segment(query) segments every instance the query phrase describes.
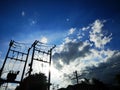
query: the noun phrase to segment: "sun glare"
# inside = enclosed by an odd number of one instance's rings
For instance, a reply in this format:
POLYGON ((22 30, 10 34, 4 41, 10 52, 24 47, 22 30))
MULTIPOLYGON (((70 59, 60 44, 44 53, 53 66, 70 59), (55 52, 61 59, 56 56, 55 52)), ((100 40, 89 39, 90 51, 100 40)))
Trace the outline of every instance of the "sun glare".
POLYGON ((48 41, 48 39, 46 37, 42 37, 40 41, 43 43, 47 43, 48 41))

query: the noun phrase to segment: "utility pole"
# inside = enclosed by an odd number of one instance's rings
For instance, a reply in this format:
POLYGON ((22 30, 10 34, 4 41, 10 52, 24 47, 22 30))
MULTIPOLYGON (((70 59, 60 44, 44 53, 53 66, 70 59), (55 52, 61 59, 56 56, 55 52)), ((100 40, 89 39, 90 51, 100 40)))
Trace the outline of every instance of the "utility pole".
POLYGON ((35 47, 38 42, 36 39, 35 41, 32 45, 33 49, 32 55, 31 62, 30 65, 29 63, 30 69, 28 73, 30 77, 32 70, 32 66, 34 58, 35 51, 35 47))
POLYGON ((76 70, 75 72, 75 77, 78 85, 79 82, 78 79, 78 74, 76 70))
MULTIPOLYGON (((24 75, 27 62, 30 49, 28 49, 28 52, 26 52, 20 49, 22 46, 23 45, 25 44, 17 42, 16 42, 12 40, 11 40, 9 44, 9 47, 4 61, 1 69, 0 70, 0 77, 2 80, 1 82, 0 80, 0 84, 2 82, 3 83, 7 83, 8 86, 8 83, 16 83, 20 84, 23 79, 24 75), (19 65, 23 64, 24 62, 24 67, 23 67, 20 69, 16 67, 14 67, 15 63, 15 62, 19 63, 19 65), (12 67, 7 67, 10 62, 8 61, 11 61, 12 65, 10 66, 12 67), (19 74, 20 77, 19 79, 21 80, 15 80, 19 74), (4 79, 2 78, 4 73, 3 73, 4 71, 5 73, 6 71, 6 75, 4 75, 5 78, 4 79), (6 70, 7 69, 8 69, 9 68, 9 72, 8 70, 7 73, 6 70), (22 72, 20 75, 19 72, 22 72), (13 60, 14 62, 13 64, 12 62, 13 60), (5 68, 5 66, 6 68, 5 70, 5 68)), ((7 85, 5 89, 7 90, 7 85)))
POLYGON ((50 90, 50 86, 51 76, 51 72, 50 67, 51 69, 51 63, 52 51, 56 46, 55 44, 54 47, 51 48, 49 52, 50 52, 50 57, 49 66, 49 70, 48 83, 48 90, 50 90))
POLYGON ((9 48, 7 52, 6 56, 1 69, 0 70, 0 79, 2 74, 2 73, 7 60, 9 53, 11 48, 14 43, 14 41, 12 39, 9 44, 9 48))
MULTIPOLYGON (((52 51, 56 46, 56 45, 48 47, 46 46, 40 42, 36 40, 35 41, 31 46, 31 47, 27 49, 27 52, 23 51, 25 52, 19 50, 19 49, 16 48, 21 47, 22 47, 21 44, 23 45, 23 43, 19 43, 12 40, 11 40, 9 44, 9 48, 7 52, 6 56, 1 69, 0 70, 0 77, 2 80, 2 75, 6 64, 7 63, 7 59, 10 60, 14 60, 15 62, 19 61, 20 62, 24 62, 24 64, 23 69, 20 69, 17 72, 17 74, 14 69, 16 68, 11 69, 9 72, 8 74, 7 72, 6 78, 1 82, 8 83, 17 83, 21 84, 22 80, 23 80, 26 68, 26 67, 28 60, 29 55, 31 52, 30 52, 32 48, 32 53, 31 61, 29 65, 29 70, 27 74, 29 75, 27 76, 30 76, 32 72, 33 68, 32 69, 33 61, 35 60, 45 63, 47 63, 49 65, 48 76, 48 85, 47 89, 50 90, 50 88, 51 82, 50 84, 51 78, 51 71, 50 69, 51 65, 52 51), (38 54, 37 53, 41 55, 41 53, 46 54, 49 59, 45 60, 44 58, 42 59, 34 56, 38 54), (17 78, 12 78, 14 74, 17 76, 19 74, 20 78, 20 80, 16 81, 15 79, 17 78), (46 47, 44 48, 46 49, 41 49, 41 47, 46 47), (20 75, 19 72, 21 72, 21 70, 22 70, 22 72, 20 75), (46 48, 47 47, 47 50, 46 48)), ((6 88, 7 90, 7 87, 6 88)))
MULTIPOLYGON (((31 61, 29 65, 30 67, 29 71, 28 72, 29 77, 30 76, 33 69, 32 70, 33 64, 33 62, 34 60, 39 61, 44 63, 48 63, 49 67, 48 76, 48 88, 47 86, 48 90, 50 90, 50 88, 51 82, 50 84, 51 78, 51 70, 50 69, 51 65, 52 51, 56 46, 57 45, 55 45, 48 50, 41 50, 42 45, 44 48, 44 44, 43 46, 42 43, 36 40, 32 45, 31 48, 33 48, 31 61), (34 57, 36 54, 36 52, 42 53, 48 55, 49 55, 49 60, 47 61, 34 57)), ((46 47, 46 46, 45 45, 45 47, 46 47)))
POLYGON ((76 83, 79 84, 79 77, 81 76, 78 76, 78 72, 76 71, 72 73, 75 74, 75 77, 71 79, 76 79, 76 83))
POLYGON ((26 58, 25 64, 23 70, 22 74, 21 81, 22 82, 25 72, 26 66, 28 59, 29 53, 31 48, 29 48, 28 51, 26 58))

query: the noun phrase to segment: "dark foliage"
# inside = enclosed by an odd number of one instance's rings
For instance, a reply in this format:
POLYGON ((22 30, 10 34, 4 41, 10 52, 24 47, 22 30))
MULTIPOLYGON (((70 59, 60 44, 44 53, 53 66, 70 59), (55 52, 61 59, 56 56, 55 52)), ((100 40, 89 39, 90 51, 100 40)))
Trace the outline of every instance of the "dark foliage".
POLYGON ((92 81, 92 83, 89 83, 88 78, 87 80, 86 78, 87 82, 85 81, 84 83, 84 81, 78 84, 74 85, 70 85, 66 88, 61 88, 57 90, 120 90, 120 87, 118 86, 110 86, 106 85, 102 82, 97 79, 93 78, 91 79, 92 81))
POLYGON ((120 85, 120 74, 117 74, 115 78, 118 84, 120 85))
POLYGON ((0 80, 0 87, 4 82, 4 81, 1 77, 0 80))
POLYGON ((30 76, 25 78, 23 81, 24 82, 21 82, 20 86, 17 86, 15 90, 47 90, 47 84, 48 86, 46 76, 42 73, 38 73, 40 74, 34 74, 30 76))

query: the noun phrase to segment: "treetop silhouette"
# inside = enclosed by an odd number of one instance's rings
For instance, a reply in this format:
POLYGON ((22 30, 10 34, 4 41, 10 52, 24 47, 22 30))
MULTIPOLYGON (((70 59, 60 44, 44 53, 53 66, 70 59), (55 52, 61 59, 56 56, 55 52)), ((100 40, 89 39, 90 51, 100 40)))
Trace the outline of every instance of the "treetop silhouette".
POLYGON ((47 81, 47 77, 42 73, 36 74, 38 73, 34 74, 33 74, 27 77, 23 80, 19 86, 17 86, 15 90, 47 90, 48 85, 47 81))

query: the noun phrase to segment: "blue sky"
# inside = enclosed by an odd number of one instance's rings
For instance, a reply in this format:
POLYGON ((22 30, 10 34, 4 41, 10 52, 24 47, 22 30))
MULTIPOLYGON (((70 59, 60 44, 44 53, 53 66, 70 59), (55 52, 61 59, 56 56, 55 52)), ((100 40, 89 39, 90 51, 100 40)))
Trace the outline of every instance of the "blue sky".
MULTIPOLYGON (((71 66, 70 61, 74 63, 78 62, 76 61, 78 58, 83 65, 83 67, 91 66, 83 63, 80 57, 81 57, 87 60, 88 59, 86 58, 91 59, 92 55, 95 56, 96 53, 102 53, 97 57, 93 57, 95 58, 90 63, 94 62, 94 60, 99 61, 97 62, 102 63, 104 62, 99 60, 101 60, 101 58, 107 61, 108 58, 112 58, 113 53, 119 53, 120 31, 120 4, 119 0, 1 0, 0 3, 0 43, 1 41, 0 48, 0 56, 1 60, 3 60, 5 56, 8 46, 10 40, 12 39, 16 41, 29 43, 33 43, 36 39, 44 42, 44 41, 49 44, 55 44, 58 46, 62 46, 57 48, 58 52, 57 51, 54 55, 55 59, 59 59, 58 61, 54 61, 57 67, 63 67, 62 69, 66 68, 67 65, 71 66), (83 55, 74 55, 72 58, 75 60, 66 61, 65 56, 65 55, 69 57, 70 54, 71 56, 71 52, 66 52, 66 46, 69 51, 71 51, 70 47, 68 46, 73 46, 71 45, 78 47, 78 45, 79 45, 84 48, 79 48, 79 50, 84 50, 80 52, 76 50, 78 49, 76 48, 72 48, 74 52, 79 53, 83 55), (85 56, 91 52, 91 57, 87 57, 85 56), (57 55, 61 56, 64 58, 57 57, 57 55), (78 38, 78 33, 81 37, 78 38), (62 64, 62 65, 58 64, 58 62, 62 64), (79 43, 79 44, 76 44, 76 42, 79 43), (86 52, 87 50, 89 52, 87 53, 86 52), (93 28, 96 27, 97 29, 93 28), (99 59, 95 59, 98 58, 99 57, 99 59), (98 30, 97 32, 95 31, 98 30)), ((94 71, 94 67, 93 66, 93 71, 90 69, 92 73, 94 71)), ((107 64, 105 62, 106 66, 107 68, 107 64)), ((88 76, 90 75, 85 75, 88 76)))
MULTIPOLYGON (((64 32, 68 30, 72 27, 77 27, 79 28, 89 24, 90 23, 91 23, 96 19, 108 20, 109 25, 106 25, 109 30, 116 34, 116 29, 118 33, 119 27, 119 4, 117 1, 117 0, 114 1, 110 0, 106 0, 101 2, 100 0, 55 0, 21 0, 15 0, 9 1, 11 0, 4 0, 6 1, 1 1, 0 10, 1 11, 0 18, 1 22, 0 23, 1 36, 0 34, 1 42, 3 42, 8 41, 13 38, 21 40, 25 38, 28 38, 30 37, 30 35, 34 33, 34 34, 39 32, 42 36, 43 34, 52 36, 55 34, 51 32, 64 32), (22 17, 22 13, 24 12, 24 14, 22 17), (26 37, 26 33, 27 33, 27 37, 26 37)), ((55 38, 57 39, 62 38, 58 37, 60 38, 55 38)), ((117 39, 117 34, 116 37, 117 39)))

